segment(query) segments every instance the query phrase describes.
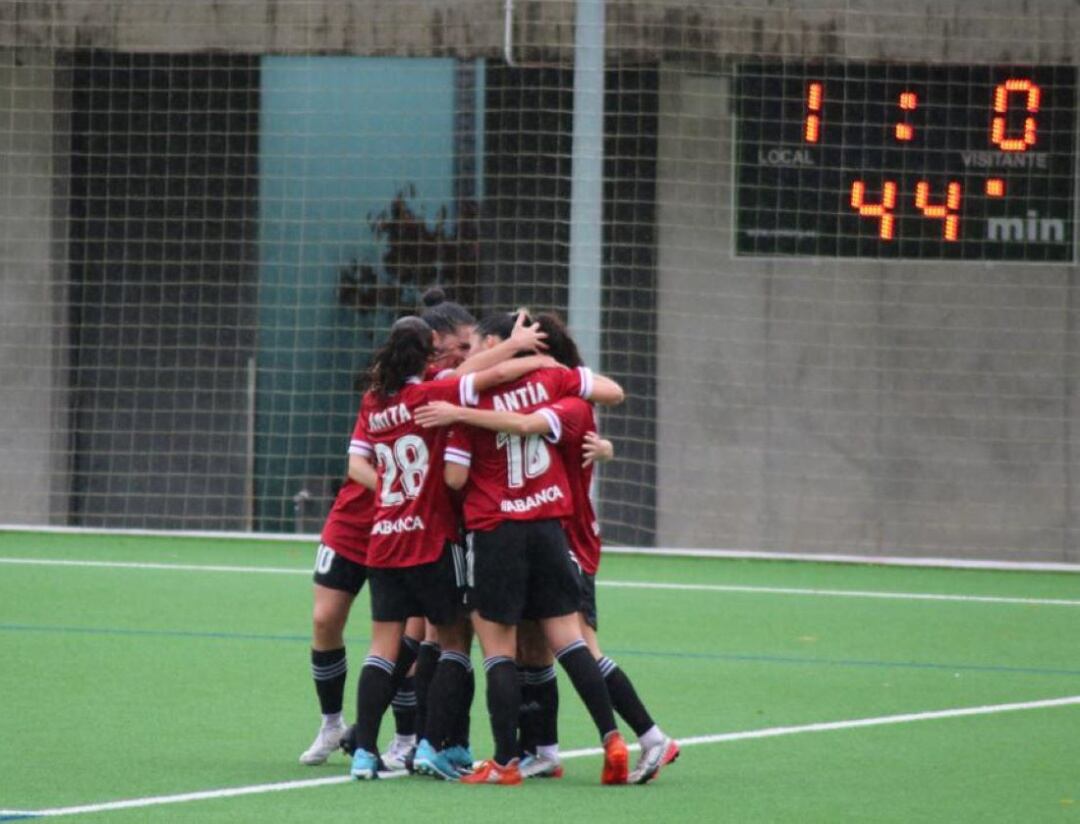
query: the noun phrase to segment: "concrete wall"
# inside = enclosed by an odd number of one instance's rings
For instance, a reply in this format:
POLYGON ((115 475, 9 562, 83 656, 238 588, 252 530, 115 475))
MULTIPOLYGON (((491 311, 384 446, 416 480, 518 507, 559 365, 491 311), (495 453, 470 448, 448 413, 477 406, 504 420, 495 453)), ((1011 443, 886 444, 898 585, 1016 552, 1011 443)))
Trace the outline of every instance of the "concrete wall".
MULTIPOLYGON (((835 5, 812 0, 607 0, 609 62, 616 53, 624 60, 718 62, 732 54, 823 55, 868 59, 997 62, 1074 62, 1080 51, 1080 6, 1070 0, 927 0, 899 3, 888 0, 853 0, 835 5)), ((502 56, 505 0, 121 0, 14 0, 0 5, 0 45, 33 48, 87 48, 169 52, 216 50, 256 53, 341 53, 413 56, 502 56)), ((515 60, 572 59, 574 0, 514 0, 512 34, 515 60)))
POLYGON ((760 261, 732 256, 732 135, 728 77, 663 72, 661 86, 659 201, 659 542, 663 545, 724 547, 774 551, 883 553, 1077 561, 1077 450, 1075 266, 884 263, 822 260, 760 261))
POLYGON ((0 413, 0 522, 48 523, 54 515, 66 512, 67 467, 66 308, 62 263, 65 258, 65 136, 54 129, 54 97, 64 109, 63 70, 56 69, 48 52, 0 50, 0 109, 5 115, 0 133, 0 384, 4 397, 0 413))
MULTIPOLYGON (((607 13, 608 66, 647 61, 662 63, 658 201, 658 543, 775 550, 891 552, 1079 561, 1077 408, 1076 267, 748 261, 731 256, 731 122, 725 75, 738 55, 918 61, 1080 63, 1080 4, 1066 0, 1021 3, 975 0, 909 3, 855 0, 842 4, 765 0, 697 2, 611 0, 607 13)), ((20 0, 0 4, 0 111, 4 111, 0 253, 0 380, 11 389, 0 411, 0 438, 10 467, 0 470, 0 520, 47 520, 49 492, 64 480, 62 364, 64 300, 55 283, 55 264, 65 259, 53 217, 64 212, 63 171, 56 168, 53 98, 58 83, 50 65, 58 50, 81 48, 144 52, 222 51, 250 53, 502 57, 504 0, 186 0, 111 0, 20 0)), ((571 0, 515 0, 512 31, 514 60, 569 62, 573 40, 571 0)))

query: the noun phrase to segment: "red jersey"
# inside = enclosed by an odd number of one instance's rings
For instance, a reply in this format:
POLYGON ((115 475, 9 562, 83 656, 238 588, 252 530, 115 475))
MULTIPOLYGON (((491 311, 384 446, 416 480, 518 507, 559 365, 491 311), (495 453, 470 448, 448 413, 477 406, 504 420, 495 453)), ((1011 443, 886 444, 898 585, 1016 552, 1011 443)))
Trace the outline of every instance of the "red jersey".
POLYGON ((454 370, 449 368, 441 367, 435 364, 429 364, 424 371, 423 378, 425 382, 453 376, 454 370))
POLYGON ((565 466, 571 499, 573 503, 573 513, 562 521, 570 548, 584 572, 595 576, 599 565, 601 548, 599 523, 596 517, 589 494, 593 475, 593 466, 583 467, 583 437, 588 432, 595 432, 597 427, 592 404, 575 397, 566 397, 550 405, 548 409, 558 415, 561 425, 561 435, 557 446, 565 466))
MULTIPOLYGON (((347 478, 337 495, 322 530, 321 542, 339 554, 359 564, 366 564, 369 537, 374 517, 374 493, 351 479, 347 478)), ((358 414, 348 452, 367 456, 369 450, 365 451, 362 437, 361 418, 358 414)))
POLYGON ((433 562, 441 556, 446 541, 457 537, 457 523, 443 478, 446 431, 439 429, 425 429, 414 423, 413 414, 418 407, 439 400, 466 405, 475 404, 474 377, 468 375, 427 382, 413 378, 398 392, 382 400, 370 392, 365 394, 361 408, 359 448, 364 455, 375 462, 379 477, 375 494, 376 508, 369 541, 367 565, 371 567, 408 567, 433 562))
POLYGON ((508 520, 527 521, 569 517, 574 510, 565 469, 559 453, 546 444, 559 442, 561 420, 549 409, 540 409, 563 397, 577 395, 588 398, 591 394, 593 382, 591 371, 584 367, 572 370, 544 369, 535 371, 517 381, 499 386, 482 393, 476 406, 482 409, 528 413, 538 411, 548 416, 552 433, 546 436, 532 435, 525 437, 464 426, 452 429, 447 443, 446 460, 471 467, 464 499, 464 517, 467 530, 489 531, 508 520))

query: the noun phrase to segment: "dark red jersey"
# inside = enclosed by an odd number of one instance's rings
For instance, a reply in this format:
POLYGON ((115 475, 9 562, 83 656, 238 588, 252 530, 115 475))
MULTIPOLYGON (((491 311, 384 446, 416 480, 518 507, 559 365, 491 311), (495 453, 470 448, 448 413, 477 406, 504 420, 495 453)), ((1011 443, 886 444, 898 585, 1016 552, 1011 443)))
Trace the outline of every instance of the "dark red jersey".
MULTIPOLYGON (((340 489, 324 524, 321 536, 321 542, 339 554, 359 564, 366 564, 369 537, 374 517, 374 494, 363 486, 348 478, 340 489)), ((365 454, 362 444, 361 419, 358 415, 348 450, 349 454, 365 454)))
POLYGON ((588 397, 592 390, 592 373, 587 368, 538 370, 516 381, 482 392, 476 406, 481 409, 527 413, 539 411, 549 417, 553 434, 522 436, 495 432, 467 426, 453 427, 447 443, 446 460, 470 467, 464 502, 465 525, 468 530, 488 531, 508 520, 527 521, 568 517, 574 512, 566 472, 558 451, 548 445, 559 441, 561 423, 554 411, 541 409, 566 396, 588 397))
POLYGON ((593 474, 592 466, 583 469, 583 440, 586 432, 596 432, 596 422, 592 404, 577 397, 567 397, 553 403, 547 408, 558 416, 561 423, 561 436, 556 444, 565 466, 573 508, 573 513, 562 521, 570 548, 585 574, 595 575, 599 565, 601 548, 599 523, 592 505, 590 490, 593 474))
POLYGON ((445 542, 457 537, 457 522, 444 481, 444 454, 447 435, 445 429, 425 429, 414 423, 413 414, 418 407, 437 400, 466 405, 476 403, 472 375, 425 382, 413 379, 401 390, 388 398, 380 399, 370 392, 365 395, 361 408, 361 453, 375 462, 379 477, 375 496, 376 508, 369 544, 367 566, 372 567, 407 567, 433 562, 441 556, 445 542))

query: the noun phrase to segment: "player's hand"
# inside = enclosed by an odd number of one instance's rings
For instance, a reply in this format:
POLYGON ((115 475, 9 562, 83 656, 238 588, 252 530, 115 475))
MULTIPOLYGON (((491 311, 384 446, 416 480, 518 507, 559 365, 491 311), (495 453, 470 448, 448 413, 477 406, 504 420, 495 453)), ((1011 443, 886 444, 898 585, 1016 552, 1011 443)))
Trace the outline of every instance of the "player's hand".
POLYGON ((515 323, 510 336, 510 341, 518 351, 528 350, 533 351, 541 351, 548 347, 544 341, 547 336, 545 332, 541 331, 538 324, 528 322, 528 315, 526 309, 519 309, 515 323))
POLYGON ((596 432, 587 432, 583 438, 582 450, 583 456, 583 468, 587 468, 596 462, 610 461, 614 456, 613 444, 608 440, 600 438, 596 432))
POLYGON ((452 425, 459 422, 460 418, 461 407, 444 401, 433 401, 423 406, 414 411, 414 420, 424 428, 431 428, 452 425))

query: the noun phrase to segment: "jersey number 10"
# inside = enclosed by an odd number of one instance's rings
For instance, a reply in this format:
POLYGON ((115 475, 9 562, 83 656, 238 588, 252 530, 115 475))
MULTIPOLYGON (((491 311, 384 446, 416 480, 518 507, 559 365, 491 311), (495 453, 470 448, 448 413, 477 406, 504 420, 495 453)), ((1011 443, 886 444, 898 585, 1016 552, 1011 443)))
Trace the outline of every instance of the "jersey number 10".
POLYGON ((510 489, 523 487, 526 478, 531 479, 543 475, 551 465, 551 461, 547 446, 542 436, 534 434, 523 437, 515 434, 499 433, 496 438, 497 448, 507 450, 507 478, 510 489))

